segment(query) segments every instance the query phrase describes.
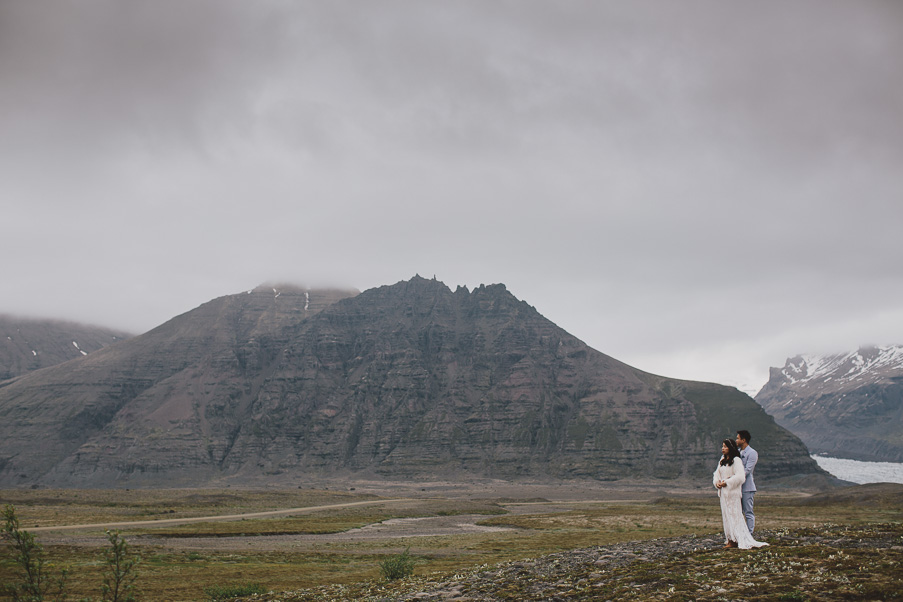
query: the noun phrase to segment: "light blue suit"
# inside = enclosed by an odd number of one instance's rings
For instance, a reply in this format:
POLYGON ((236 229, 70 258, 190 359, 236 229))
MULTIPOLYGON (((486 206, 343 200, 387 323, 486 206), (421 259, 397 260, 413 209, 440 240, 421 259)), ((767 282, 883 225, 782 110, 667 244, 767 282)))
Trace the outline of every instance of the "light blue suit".
POLYGON ((740 455, 745 469, 746 481, 743 483, 741 491, 742 499, 742 508, 750 534, 752 534, 755 526, 754 505, 754 497, 756 490, 753 474, 758 458, 758 454, 751 446, 747 445, 745 449, 740 451, 740 455))

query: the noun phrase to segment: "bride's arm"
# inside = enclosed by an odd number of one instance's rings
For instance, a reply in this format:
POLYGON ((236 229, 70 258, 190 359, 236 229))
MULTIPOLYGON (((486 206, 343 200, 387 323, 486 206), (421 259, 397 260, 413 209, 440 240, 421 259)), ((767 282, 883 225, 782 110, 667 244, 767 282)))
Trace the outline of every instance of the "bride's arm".
POLYGON ((732 466, 734 474, 725 481, 727 483, 727 487, 731 489, 737 488, 742 486, 746 479, 745 472, 742 461, 739 457, 735 457, 732 466))

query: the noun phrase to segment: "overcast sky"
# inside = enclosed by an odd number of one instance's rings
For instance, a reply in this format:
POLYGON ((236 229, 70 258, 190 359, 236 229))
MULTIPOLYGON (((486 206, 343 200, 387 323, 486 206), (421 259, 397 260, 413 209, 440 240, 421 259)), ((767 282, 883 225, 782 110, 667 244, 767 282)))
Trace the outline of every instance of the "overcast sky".
POLYGON ((724 2, 482 1, 64 1, 0 0, 0 313, 75 320, 143 332, 208 300, 273 281, 368 288, 433 274, 449 286, 500 283, 594 348, 651 373, 737 385, 754 393, 789 356, 903 341, 903 1, 724 2))

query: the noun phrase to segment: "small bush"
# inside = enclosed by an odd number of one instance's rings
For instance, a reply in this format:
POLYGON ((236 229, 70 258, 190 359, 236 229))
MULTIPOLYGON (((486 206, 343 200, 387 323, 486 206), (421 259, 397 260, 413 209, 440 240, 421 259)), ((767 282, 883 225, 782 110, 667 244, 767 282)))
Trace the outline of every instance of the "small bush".
POLYGON ((112 532, 108 530, 106 534, 111 546, 103 552, 105 566, 102 587, 102 601, 107 602, 135 602, 137 591, 134 584, 138 574, 134 567, 140 562, 140 557, 132 553, 130 547, 117 531, 112 532))
POLYGON ((3 527, 0 533, 0 538, 9 544, 13 552, 13 560, 19 571, 20 582, 4 584, 0 590, 15 601, 28 602, 50 600, 62 600, 66 598, 65 586, 67 571, 63 570, 55 579, 51 579, 46 569, 51 566, 45 559, 43 547, 37 542, 32 534, 21 529, 13 506, 5 505, 3 512, 3 527))
POLYGON ((404 578, 412 575, 415 563, 415 558, 409 554, 409 548, 406 548, 402 554, 396 555, 386 559, 380 565, 380 569, 381 573, 386 580, 394 580, 404 578))
POLYGON ((219 586, 210 586, 204 588, 204 593, 208 596, 208 600, 212 602, 257 594, 264 594, 267 590, 262 585, 255 583, 250 583, 246 584, 235 584, 219 586))

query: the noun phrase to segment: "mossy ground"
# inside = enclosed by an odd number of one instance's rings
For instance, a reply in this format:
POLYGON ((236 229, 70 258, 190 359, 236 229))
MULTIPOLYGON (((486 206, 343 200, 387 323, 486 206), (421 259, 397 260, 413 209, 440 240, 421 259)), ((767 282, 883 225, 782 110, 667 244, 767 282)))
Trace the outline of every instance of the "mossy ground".
POLYGON ((607 569, 588 563, 568 571, 565 577, 527 570, 507 571, 501 577, 488 566, 456 574, 429 575, 401 582, 365 582, 329 586, 263 596, 263 600, 274 602, 336 602, 340 600, 371 602, 394 600, 417 592, 434 590, 437 585, 454 582, 456 591, 471 600, 612 600, 715 601, 746 600, 762 602, 780 600, 903 600, 903 524, 862 524, 852 527, 827 524, 819 527, 782 530, 780 541, 766 548, 744 551, 707 548, 685 553, 677 553, 663 560, 634 562, 625 566, 607 569), (817 531, 827 542, 804 544, 792 539, 817 531), (537 596, 537 582, 547 579, 543 596, 537 596), (882 545, 868 545, 876 535, 882 536, 882 545))
MULTIPOLYGON (((592 595, 604 599, 695 600, 725 600, 740 599, 752 601, 797 600, 903 600, 903 524, 861 525, 850 529, 827 525, 817 530, 824 536, 837 536, 836 543, 821 543, 812 545, 778 544, 750 551, 712 550, 676 556, 664 562, 640 563, 614 571, 599 582, 592 595), (867 539, 877 531, 894 533, 899 545, 895 547, 868 547, 846 548, 840 540, 867 539)), ((786 530, 787 536, 802 535, 812 529, 786 530)))

